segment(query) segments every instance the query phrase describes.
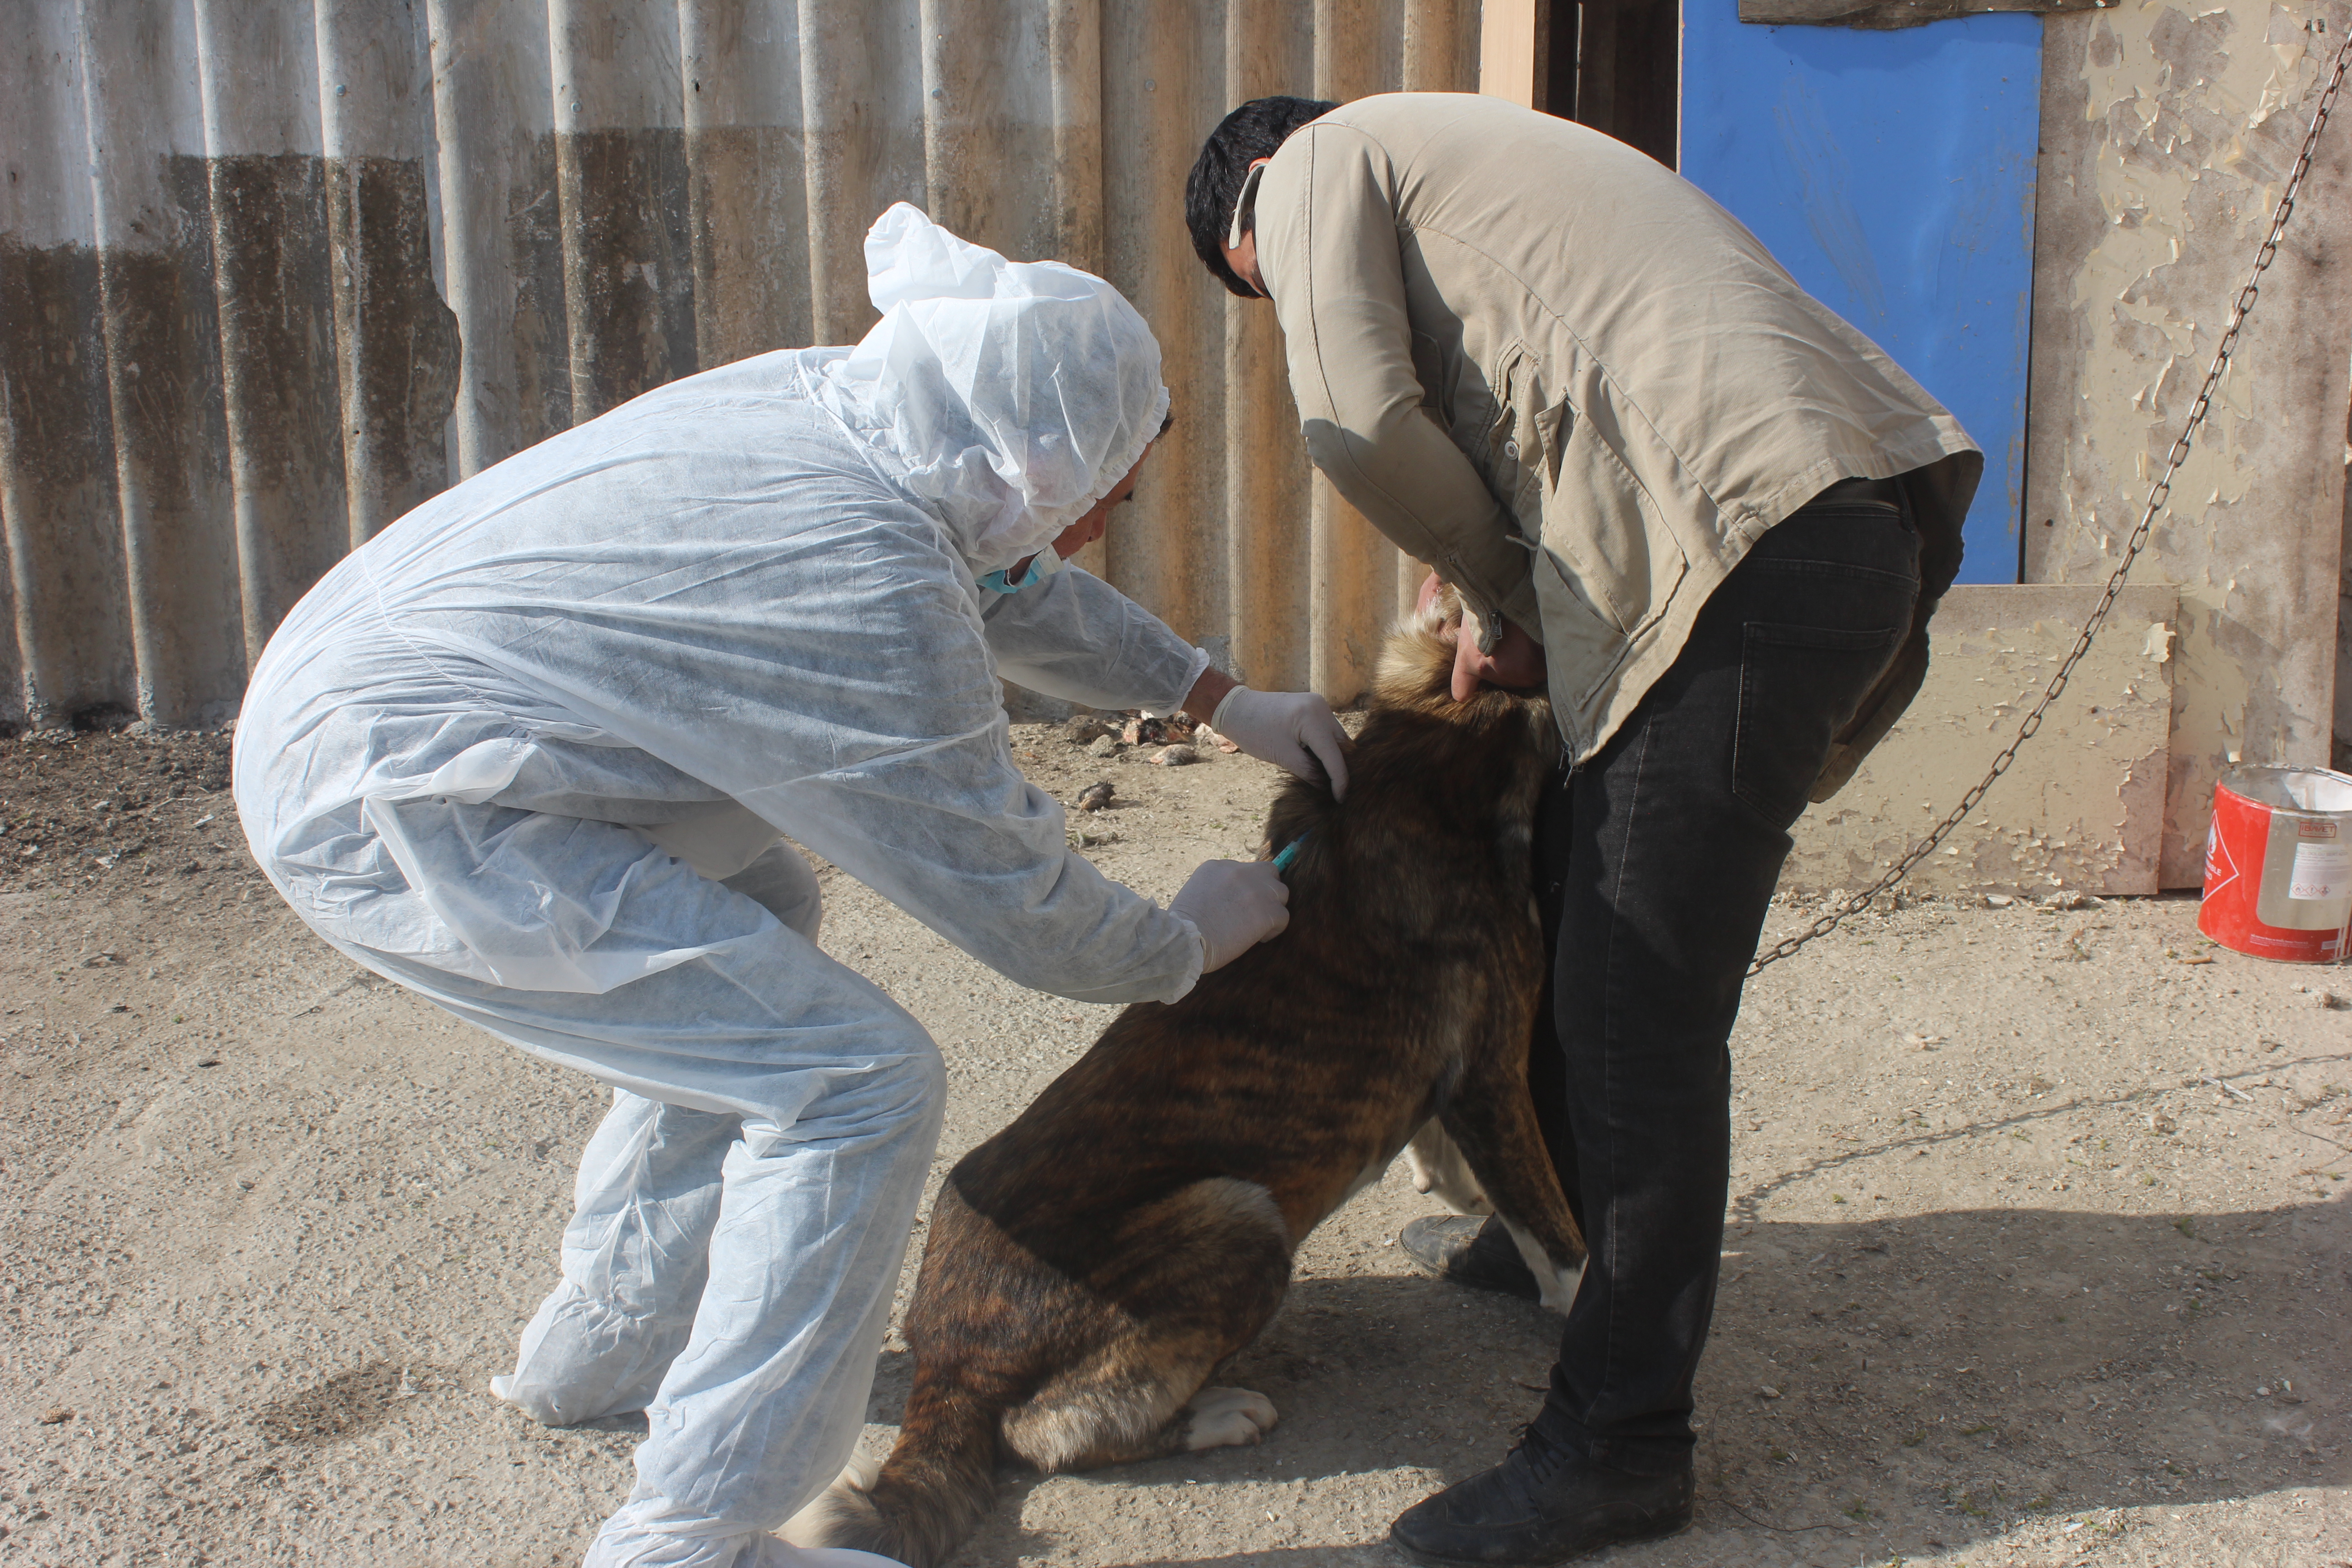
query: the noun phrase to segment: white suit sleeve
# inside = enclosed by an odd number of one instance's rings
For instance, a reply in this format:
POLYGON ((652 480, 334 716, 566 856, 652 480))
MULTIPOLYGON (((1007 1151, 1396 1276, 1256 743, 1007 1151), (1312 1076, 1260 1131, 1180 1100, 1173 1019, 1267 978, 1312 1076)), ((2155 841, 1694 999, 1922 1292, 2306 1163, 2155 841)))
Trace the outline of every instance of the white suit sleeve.
POLYGON ((563 711, 731 796, 990 967, 1031 988, 1087 1001, 1173 1000, 1198 978, 1202 948, 1188 923, 1106 877, 1067 846, 1062 808, 1013 766, 998 678, 964 570, 935 521, 911 505, 882 500, 854 480, 801 502, 823 521, 780 533, 747 526, 728 543, 646 552, 646 576, 568 616, 562 637, 538 635, 538 619, 478 605, 460 615, 410 615, 417 631, 553 699, 563 711))
POLYGON ((1208 655, 1178 637, 1167 625, 1107 583, 1074 566, 1066 566, 1043 581, 1009 595, 996 595, 982 610, 987 643, 1004 679, 1040 694, 1099 709, 1141 708, 1162 713, 1178 710, 1211 661, 1208 655))
POLYGON ((1068 846, 1062 806, 1026 781, 1010 760, 1009 728, 981 618, 969 594, 947 569, 944 547, 932 572, 905 574, 858 605, 828 591, 835 610, 822 667, 796 671, 793 706, 823 716, 827 754, 812 758, 797 744, 766 751, 767 725, 747 725, 732 762, 706 763, 728 775, 701 774, 988 966, 1025 986, 1087 1002, 1171 1000, 1188 991, 1200 973, 1200 942, 1187 923, 1102 874, 1068 846))

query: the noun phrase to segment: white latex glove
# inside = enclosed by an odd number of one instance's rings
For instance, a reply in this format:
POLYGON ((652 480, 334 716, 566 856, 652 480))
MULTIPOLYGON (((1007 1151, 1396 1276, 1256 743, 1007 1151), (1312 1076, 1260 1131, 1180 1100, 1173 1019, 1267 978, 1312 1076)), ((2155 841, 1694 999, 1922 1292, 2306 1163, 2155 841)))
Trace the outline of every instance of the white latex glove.
POLYGON ((1259 942, 1277 934, 1286 928, 1288 888, 1272 861, 1211 860, 1201 864, 1169 905, 1169 911, 1188 921, 1201 938, 1204 948, 1203 973, 1214 971, 1259 942))
POLYGON ((1334 799, 1344 798, 1348 778, 1345 752, 1348 739, 1324 698, 1309 692, 1263 692, 1237 685, 1219 703, 1210 721, 1212 729, 1244 752, 1307 780, 1328 779, 1334 799))

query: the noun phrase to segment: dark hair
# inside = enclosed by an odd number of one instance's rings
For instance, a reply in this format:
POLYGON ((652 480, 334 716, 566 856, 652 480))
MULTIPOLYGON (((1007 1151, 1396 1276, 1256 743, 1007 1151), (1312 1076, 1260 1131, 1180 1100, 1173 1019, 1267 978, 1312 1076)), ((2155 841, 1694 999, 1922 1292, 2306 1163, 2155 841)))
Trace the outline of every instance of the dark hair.
POLYGON ((1294 131, 1340 106, 1335 101, 1278 96, 1255 99, 1232 110, 1208 137, 1186 183, 1185 217, 1195 251, 1210 272, 1235 295, 1255 299, 1256 293, 1234 274, 1224 259, 1223 246, 1250 163, 1272 155, 1294 131))

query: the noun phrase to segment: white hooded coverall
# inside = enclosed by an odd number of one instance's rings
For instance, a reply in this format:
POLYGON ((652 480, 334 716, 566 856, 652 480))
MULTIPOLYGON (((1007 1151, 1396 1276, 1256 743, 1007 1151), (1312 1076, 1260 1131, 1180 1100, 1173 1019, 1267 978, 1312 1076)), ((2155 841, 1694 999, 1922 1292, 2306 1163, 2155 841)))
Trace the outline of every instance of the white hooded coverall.
POLYGON ((588 1553, 595 1568, 742 1568, 818 1561, 768 1534, 835 1477, 856 1438, 911 1220, 940 1124, 944 1077, 936 1047, 913 1017, 817 947, 817 888, 788 834, 1017 983, 1090 1002, 1177 998, 1198 978, 1204 945, 1191 923, 1104 878, 1066 847, 1061 810, 1012 766, 998 678, 1090 706, 1178 708, 1208 659, 1105 583, 1075 568, 1004 596, 975 582, 1040 550, 1127 475, 1167 414, 1158 346, 1138 312, 1105 282, 1055 263, 1010 264, 898 205, 866 242, 877 325, 858 346, 775 353, 671 384, 478 474, 407 515, 336 566, 289 616, 256 668, 236 737, 235 793, 255 856, 292 908, 339 950, 507 1041, 614 1085, 614 1105, 584 1152, 557 1288, 524 1331, 516 1370, 494 1389, 551 1424, 646 1409, 635 1489, 588 1553))

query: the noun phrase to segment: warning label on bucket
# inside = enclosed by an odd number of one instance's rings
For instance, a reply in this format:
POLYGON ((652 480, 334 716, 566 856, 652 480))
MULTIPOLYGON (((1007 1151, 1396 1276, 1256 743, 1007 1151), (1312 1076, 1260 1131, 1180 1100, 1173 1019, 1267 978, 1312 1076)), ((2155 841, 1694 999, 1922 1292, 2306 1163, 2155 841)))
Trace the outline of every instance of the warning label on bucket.
POLYGON ((2289 880, 2289 898, 2300 900, 2327 900, 2352 893, 2352 845, 2340 841, 2305 839, 2296 844, 2289 880))

